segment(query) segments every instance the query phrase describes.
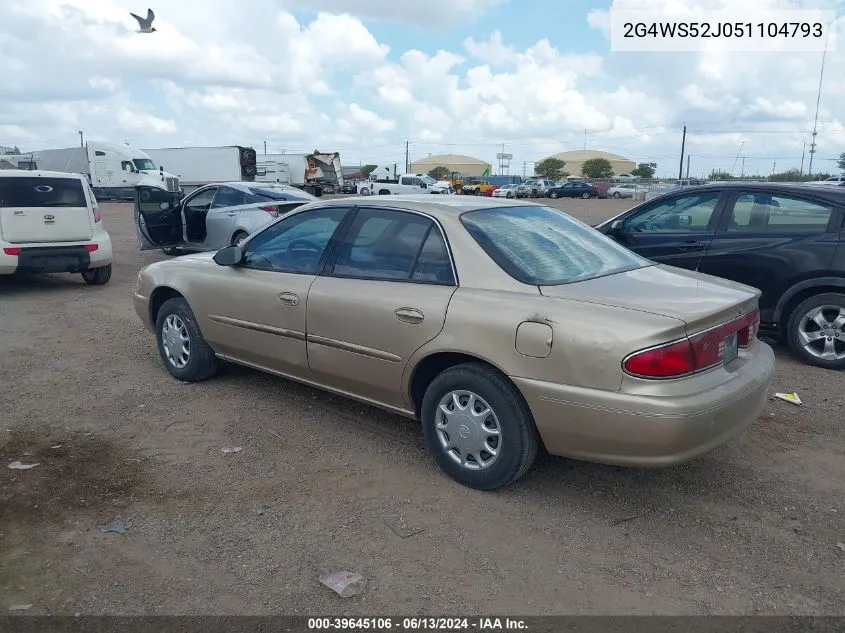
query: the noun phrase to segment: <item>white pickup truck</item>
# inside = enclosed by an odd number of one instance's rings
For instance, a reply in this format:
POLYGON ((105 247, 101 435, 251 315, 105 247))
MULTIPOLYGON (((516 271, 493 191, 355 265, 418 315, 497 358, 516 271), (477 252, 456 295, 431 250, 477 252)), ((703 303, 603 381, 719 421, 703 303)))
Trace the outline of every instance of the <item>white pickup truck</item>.
MULTIPOLYGON (((378 168, 370 176, 369 180, 359 184, 357 190, 358 195, 390 195, 413 194, 438 194, 447 195, 455 192, 449 184, 439 183, 428 175, 422 174, 397 174, 394 178, 392 173, 382 174, 378 168)), ((383 169, 390 171, 388 167, 383 169)))

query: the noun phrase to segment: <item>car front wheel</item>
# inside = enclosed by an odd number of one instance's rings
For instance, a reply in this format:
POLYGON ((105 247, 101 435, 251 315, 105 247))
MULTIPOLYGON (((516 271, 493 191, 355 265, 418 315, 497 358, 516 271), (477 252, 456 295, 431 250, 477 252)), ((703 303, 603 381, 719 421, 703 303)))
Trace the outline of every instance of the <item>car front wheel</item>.
POLYGON ((829 369, 845 369, 845 294, 833 293, 825 293, 811 297, 800 304, 793 310, 787 325, 787 340, 792 350, 807 363, 829 369))
POLYGON ((554 191, 550 193, 549 197, 553 199, 557 199, 561 196, 560 195, 558 192, 554 191))
POLYGON ((618 192, 614 192, 613 195, 613 197, 617 199, 621 198, 621 194, 618 192))
POLYGON ((166 301, 161 307, 156 318, 156 335, 158 348, 161 358, 170 374, 179 380, 186 382, 202 381, 210 377, 217 371, 218 361, 213 351, 203 338, 190 307, 185 299, 177 296, 166 301))
POLYGON ((581 194, 582 199, 589 199, 592 197, 590 192, 586 191, 581 194))
POLYGON ((540 444, 540 439, 531 414, 521 394, 509 380, 482 364, 466 363, 448 369, 435 378, 426 390, 422 404, 421 415, 426 443, 441 468, 454 480, 466 486, 481 490, 493 490, 509 484, 523 476, 535 461, 540 444))

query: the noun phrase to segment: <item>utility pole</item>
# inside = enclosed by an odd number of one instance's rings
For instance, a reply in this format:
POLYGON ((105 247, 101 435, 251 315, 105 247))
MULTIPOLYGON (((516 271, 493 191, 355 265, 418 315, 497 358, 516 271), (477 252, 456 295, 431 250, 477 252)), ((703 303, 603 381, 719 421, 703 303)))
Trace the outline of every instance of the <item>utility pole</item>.
POLYGON ((808 175, 812 176, 813 161, 816 150, 816 144, 817 128, 820 100, 822 87, 823 77, 827 47, 827 42, 829 38, 830 30, 829 28, 822 57, 817 95, 817 100, 815 112, 813 132, 812 133, 812 140, 809 152, 810 154, 808 170, 808 175))
POLYGON ((586 150, 587 146, 587 130, 585 127, 584 132, 584 144, 583 149, 586 150))
POLYGON ((268 154, 267 153, 267 144, 266 139, 263 143, 264 147, 264 155, 268 154))
POLYGON ((679 174, 678 179, 681 180, 683 179, 683 167, 685 148, 686 129, 687 129, 685 124, 683 128, 682 143, 680 159, 679 174))
POLYGON ((523 165, 522 175, 523 179, 526 177, 527 163, 527 161, 523 161, 522 165, 523 165))
POLYGON ((803 176, 804 163, 805 159, 806 143, 806 141, 802 141, 802 155, 801 159, 800 176, 803 176))
POLYGON ((691 155, 688 154, 687 157, 686 177, 686 179, 689 179, 690 175, 690 163, 691 155))
POLYGON ((408 173, 410 168, 409 155, 409 142, 410 141, 406 140, 405 145, 405 173, 408 173))
POLYGON ((777 160, 773 161, 772 173, 772 177, 774 175, 776 167, 776 161, 777 160))
POLYGON ((78 132, 80 139, 80 147, 84 147, 84 139, 83 132, 84 131, 80 130, 78 132))
POLYGON ((743 155, 741 165, 741 178, 744 178, 744 172, 745 158, 743 155))

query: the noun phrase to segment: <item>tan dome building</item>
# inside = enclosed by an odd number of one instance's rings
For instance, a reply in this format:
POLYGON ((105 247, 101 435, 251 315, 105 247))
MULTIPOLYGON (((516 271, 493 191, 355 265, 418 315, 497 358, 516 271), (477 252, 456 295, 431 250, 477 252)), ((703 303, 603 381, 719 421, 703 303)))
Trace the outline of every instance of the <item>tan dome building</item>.
POLYGON ((429 156, 410 163, 410 173, 427 173, 438 166, 442 166, 453 172, 455 171, 459 172, 464 176, 473 176, 477 177, 490 175, 492 167, 490 163, 468 156, 452 154, 429 156))
POLYGON ((594 158, 603 158, 608 160, 612 164, 614 175, 628 173, 636 167, 636 163, 632 160, 613 153, 594 150, 575 150, 556 154, 546 158, 555 158, 566 162, 563 170, 574 176, 580 176, 583 163, 587 160, 594 158))

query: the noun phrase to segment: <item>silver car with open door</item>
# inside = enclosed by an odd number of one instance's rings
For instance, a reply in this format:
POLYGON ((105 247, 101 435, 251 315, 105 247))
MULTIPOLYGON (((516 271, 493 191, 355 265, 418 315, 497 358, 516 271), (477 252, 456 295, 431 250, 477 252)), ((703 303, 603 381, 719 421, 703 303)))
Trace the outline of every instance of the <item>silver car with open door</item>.
POLYGON ((181 199, 177 194, 150 187, 137 187, 135 199, 135 220, 141 250, 162 249, 172 255, 180 251, 213 251, 229 245, 239 243, 271 221, 317 198, 300 190, 268 183, 236 182, 211 184, 200 188, 181 199))

